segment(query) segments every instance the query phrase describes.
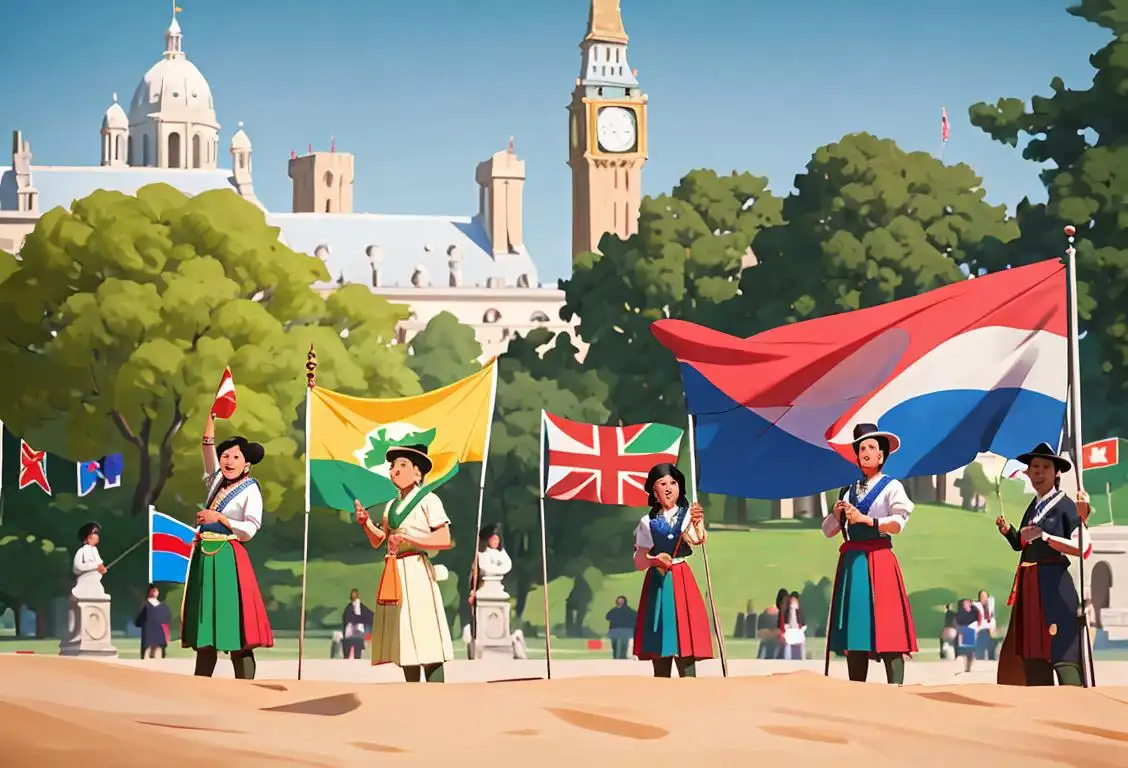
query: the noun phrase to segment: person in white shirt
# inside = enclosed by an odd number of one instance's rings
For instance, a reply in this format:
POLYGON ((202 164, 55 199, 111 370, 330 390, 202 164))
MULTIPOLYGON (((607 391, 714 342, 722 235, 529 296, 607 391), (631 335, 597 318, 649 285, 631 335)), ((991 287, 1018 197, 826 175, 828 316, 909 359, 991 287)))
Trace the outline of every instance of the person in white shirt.
POLYGON ((71 593, 76 597, 105 597, 106 593, 102 583, 102 577, 107 571, 98 549, 100 541, 100 525, 96 522, 89 522, 79 529, 77 537, 80 544, 73 558, 73 572, 77 580, 71 593))
POLYGON ((976 654, 976 659, 996 660, 996 646, 994 635, 996 628, 995 600, 985 589, 978 593, 977 601, 973 605, 979 615, 976 654))
POLYGON ((245 546, 261 529, 264 508, 262 492, 256 480, 250 476, 251 468, 262 461, 265 455, 263 446, 240 436, 227 439, 215 446, 214 415, 209 414, 202 439, 202 451, 207 499, 203 509, 196 514, 198 529, 190 560, 182 604, 181 645, 196 651, 195 675, 212 677, 219 652, 229 653, 237 679, 254 679, 256 670, 254 649, 273 647, 273 634, 254 570, 245 546))

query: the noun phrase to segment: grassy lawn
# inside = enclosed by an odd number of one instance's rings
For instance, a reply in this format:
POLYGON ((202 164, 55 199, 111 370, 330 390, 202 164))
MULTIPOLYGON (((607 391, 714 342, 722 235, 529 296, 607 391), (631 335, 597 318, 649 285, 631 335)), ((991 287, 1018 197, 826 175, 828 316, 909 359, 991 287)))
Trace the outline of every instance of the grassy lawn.
MULTIPOLYGON (((1016 556, 999 536, 991 515, 942 506, 917 505, 904 534, 896 537, 894 543, 914 609, 918 631, 923 637, 938 634, 945 603, 986 589, 995 596, 1001 621, 1008 615, 1005 604, 1013 579, 1016 556)), ((744 531, 714 531, 709 538, 708 554, 717 609, 725 634, 731 634, 737 612, 744 612, 750 599, 758 612, 773 601, 778 588, 801 591, 805 582, 833 576, 840 539, 827 540, 819 530, 786 523, 744 531)), ((642 576, 635 571, 608 575, 596 594, 587 625, 601 633, 606 627, 603 617, 619 593, 627 596, 631 604, 636 605, 642 576)), ((571 588, 570 579, 560 578, 549 584, 550 617, 553 625, 563 622, 565 600, 571 588)), ((539 588, 529 597, 525 620, 543 627, 542 594, 539 588)), ((693 556, 693 569, 700 586, 706 588, 703 560, 699 553, 693 556)), ((624 553, 624 562, 629 564, 629 554, 624 553)))

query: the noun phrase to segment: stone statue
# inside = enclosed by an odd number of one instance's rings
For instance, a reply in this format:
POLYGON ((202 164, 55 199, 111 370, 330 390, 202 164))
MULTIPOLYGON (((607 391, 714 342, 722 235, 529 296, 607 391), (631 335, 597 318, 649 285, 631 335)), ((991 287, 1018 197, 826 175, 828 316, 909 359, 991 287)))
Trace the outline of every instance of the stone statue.
POLYGON ((471 647, 471 658, 495 657, 514 658, 526 658, 523 637, 519 631, 515 633, 510 631, 510 597, 504 587, 503 579, 512 569, 512 560, 504 549, 499 526, 489 525, 480 530, 477 560, 478 582, 473 595, 475 619, 477 626, 476 638, 471 647))
POLYGON ((73 572, 76 578, 76 582, 71 594, 78 598, 93 598, 108 597, 101 580, 106 570, 98 549, 100 541, 100 526, 92 521, 81 528, 78 535, 80 545, 73 558, 73 572))
POLYGON ((97 547, 100 542, 100 524, 91 521, 78 530, 79 547, 74 556, 73 569, 76 579, 68 600, 68 612, 66 632, 60 643, 59 654, 69 656, 117 656, 117 650, 112 643, 111 630, 110 598, 102 584, 102 577, 107 571, 97 547))

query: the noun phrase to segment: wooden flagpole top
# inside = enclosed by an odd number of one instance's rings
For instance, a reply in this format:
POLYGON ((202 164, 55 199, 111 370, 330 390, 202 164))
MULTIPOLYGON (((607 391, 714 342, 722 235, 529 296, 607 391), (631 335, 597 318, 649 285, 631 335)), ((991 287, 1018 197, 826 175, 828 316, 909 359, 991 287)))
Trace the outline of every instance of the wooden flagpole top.
POLYGON ((306 371, 307 383, 308 389, 313 389, 316 385, 316 370, 318 365, 316 352, 312 343, 307 354, 306 371))

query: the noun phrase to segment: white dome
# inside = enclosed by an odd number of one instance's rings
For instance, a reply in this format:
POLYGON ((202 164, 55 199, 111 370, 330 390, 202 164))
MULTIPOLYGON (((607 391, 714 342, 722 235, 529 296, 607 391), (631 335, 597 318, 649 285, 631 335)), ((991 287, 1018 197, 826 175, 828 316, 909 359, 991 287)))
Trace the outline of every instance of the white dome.
POLYGON ((230 147, 231 151, 246 150, 251 150, 251 143, 248 136, 243 129, 243 123, 239 122, 237 131, 232 138, 230 147))
POLYGON ((215 123, 216 119, 212 95, 209 84, 196 66, 185 58, 165 58, 153 65, 144 76, 134 92, 130 112, 131 121, 135 123, 143 120, 150 114, 161 112, 183 112, 188 111, 196 113, 200 122, 215 123))
POLYGON ((126 113, 117 101, 117 94, 113 93, 113 104, 108 108, 104 116, 102 126, 103 130, 117 129, 124 130, 128 130, 128 119, 126 113))

